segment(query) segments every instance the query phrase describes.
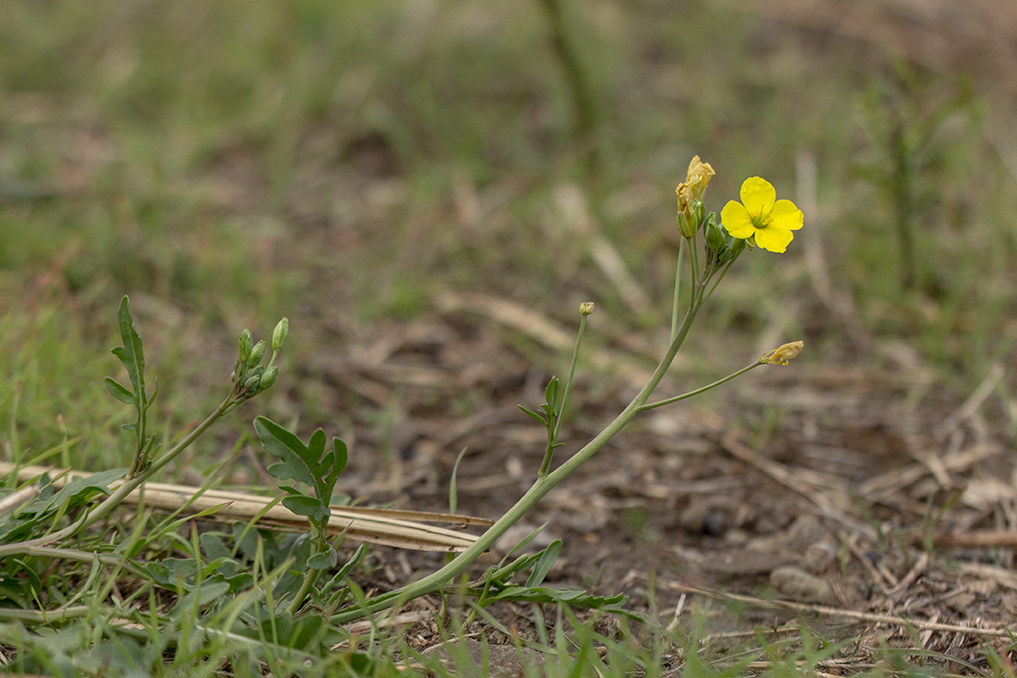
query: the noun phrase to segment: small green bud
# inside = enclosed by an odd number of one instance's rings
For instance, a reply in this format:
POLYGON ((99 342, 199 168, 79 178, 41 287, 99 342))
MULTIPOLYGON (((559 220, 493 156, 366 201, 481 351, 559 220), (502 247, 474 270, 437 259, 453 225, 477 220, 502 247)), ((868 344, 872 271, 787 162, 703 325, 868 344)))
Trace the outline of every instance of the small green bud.
POLYGON ((703 224, 705 217, 705 204, 698 198, 693 200, 692 205, 692 213, 691 224, 694 230, 703 224))
POLYGON ((686 214, 682 211, 678 211, 677 216, 677 223, 678 229, 681 235, 686 238, 691 238, 694 236, 696 229, 695 225, 691 224, 686 214))
POLYGON ((246 362, 250 357, 253 345, 253 337, 250 330, 245 329, 240 336, 239 347, 239 358, 241 362, 246 362))
POLYGON ((249 357, 247 361, 247 365, 252 368, 258 365, 261 361, 265 353, 266 345, 264 341, 259 341, 252 349, 249 357))
POLYGON ((746 245, 746 240, 734 238, 730 248, 731 253, 730 258, 732 259, 738 256, 745 249, 746 245))
POLYGON ((276 326, 273 333, 272 344, 272 348, 274 352, 280 351, 285 343, 288 336, 288 318, 283 317, 276 326))
POLYGON ((243 387, 244 391, 249 393, 256 392, 258 389, 261 381, 261 377, 257 375, 250 375, 244 383, 243 387))
POLYGON ((717 225, 715 221, 708 220, 704 228, 707 246, 713 251, 719 253, 726 245, 726 235, 721 228, 717 225))
POLYGON ((595 308, 594 302, 583 302, 580 306, 580 311, 582 315, 587 316, 593 313, 595 308))
POLYGON ((278 379, 279 372, 277 367, 273 365, 267 369, 261 380, 260 385, 260 391, 264 391, 274 386, 278 379))

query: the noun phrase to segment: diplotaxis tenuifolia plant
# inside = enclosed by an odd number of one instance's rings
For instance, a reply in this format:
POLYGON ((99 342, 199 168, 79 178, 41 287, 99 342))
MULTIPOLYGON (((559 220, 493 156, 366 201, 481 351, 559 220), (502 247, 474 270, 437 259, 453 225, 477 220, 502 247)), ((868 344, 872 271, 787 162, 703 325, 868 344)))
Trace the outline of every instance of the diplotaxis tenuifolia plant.
MULTIPOLYGON (((108 378, 107 391, 135 410, 134 421, 124 426, 133 436, 130 468, 99 473, 71 482, 58 492, 48 489, 0 516, 0 561, 8 574, 34 581, 32 561, 63 559, 91 563, 96 574, 104 567, 123 568, 151 586, 176 592, 173 614, 187 609, 204 632, 242 638, 262 633, 282 644, 286 629, 308 628, 303 649, 311 654, 340 640, 339 625, 399 605, 421 595, 448 590, 458 576, 541 499, 591 457, 641 413, 702 393, 763 364, 785 365, 803 349, 802 341, 788 342, 721 380, 673 398, 650 400, 683 344, 700 310, 735 263, 748 250, 784 252, 803 223, 803 213, 789 200, 777 200, 773 186, 758 176, 744 181, 739 201, 729 201, 718 215, 705 209, 705 197, 714 169, 697 157, 691 162, 686 180, 677 187, 677 227, 681 235, 668 348, 652 374, 633 399, 599 434, 555 467, 555 456, 564 446, 559 439, 572 391, 584 330, 595 308, 591 301, 581 304, 577 339, 566 379, 552 378, 545 391, 546 402, 534 409, 520 408, 546 428, 547 444, 532 486, 488 530, 436 571, 393 591, 369 598, 350 577, 363 555, 363 548, 337 570, 339 552, 328 528, 333 489, 347 462, 346 444, 317 429, 306 443, 283 426, 259 416, 253 425, 265 449, 280 460, 267 470, 282 483, 282 506, 307 519, 312 534, 293 538, 252 540, 249 533, 254 523, 235 525, 231 536, 209 531, 196 536, 193 544, 178 544, 190 557, 144 560, 158 538, 176 524, 171 519, 153 531, 140 528, 130 535, 93 528, 131 493, 175 459, 218 419, 274 385, 280 376, 275 361, 288 336, 288 321, 284 318, 276 327, 269 345, 245 330, 241 335, 228 394, 216 410, 164 453, 150 428, 148 414, 156 394, 146 386, 144 350, 125 297, 117 314, 123 345, 113 350, 127 371, 130 387, 108 378), (681 265, 688 258, 688 274, 681 265), (263 364, 270 345, 271 358, 263 364)), ((477 583, 459 586, 481 606, 503 599, 566 603, 623 612, 624 596, 598 597, 587 593, 539 586, 562 548, 558 541, 538 554, 519 556, 514 562, 493 567, 477 583), (511 584, 514 576, 529 572, 524 586, 511 584)), ((42 620, 90 613, 86 608, 63 607, 61 611, 30 609, 42 620)))
POLYGON ((749 365, 713 383, 678 396, 654 402, 649 400, 681 348, 699 312, 736 261, 745 251, 757 248, 783 254, 804 221, 804 215, 791 200, 777 200, 774 186, 758 176, 746 179, 741 186, 740 201, 731 200, 723 207, 719 220, 715 212, 707 213, 704 200, 714 169, 697 156, 690 163, 686 179, 676 189, 678 205, 677 226, 682 237, 676 268, 670 339, 666 352, 645 384, 625 408, 597 435, 552 471, 554 452, 563 445, 557 440, 567 407, 586 323, 595 308, 591 301, 581 305, 579 330, 568 376, 563 384, 556 376, 552 378, 545 392, 546 402, 536 410, 520 408, 547 428, 545 455, 534 482, 513 507, 502 516, 470 547, 437 571, 392 592, 352 605, 332 617, 334 623, 344 623, 441 589, 449 584, 534 506, 544 496, 595 454, 641 412, 676 402, 707 391, 764 364, 786 365, 804 348, 803 341, 789 342, 765 354, 749 365), (682 265, 687 255, 690 262, 689 283, 692 289, 684 312, 681 307, 683 277, 682 265))

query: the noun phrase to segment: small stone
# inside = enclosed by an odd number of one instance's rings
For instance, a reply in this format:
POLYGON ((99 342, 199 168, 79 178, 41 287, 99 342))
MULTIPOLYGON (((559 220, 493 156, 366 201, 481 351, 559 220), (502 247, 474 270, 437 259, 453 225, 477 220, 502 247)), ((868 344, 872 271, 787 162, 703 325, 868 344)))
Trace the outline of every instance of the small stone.
POLYGON ((776 568, 770 574, 769 581, 776 591, 798 602, 829 604, 836 602, 836 596, 831 586, 826 581, 807 572, 798 567, 789 565, 776 568))

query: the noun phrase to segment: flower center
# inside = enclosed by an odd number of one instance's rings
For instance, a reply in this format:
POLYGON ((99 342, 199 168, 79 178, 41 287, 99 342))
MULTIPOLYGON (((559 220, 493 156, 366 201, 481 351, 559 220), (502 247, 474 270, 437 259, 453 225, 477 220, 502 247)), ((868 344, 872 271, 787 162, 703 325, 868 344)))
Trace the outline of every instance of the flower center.
POLYGON ((751 222, 755 228, 761 230, 766 228, 769 224, 771 220, 771 211, 763 209, 757 214, 751 215, 751 222))

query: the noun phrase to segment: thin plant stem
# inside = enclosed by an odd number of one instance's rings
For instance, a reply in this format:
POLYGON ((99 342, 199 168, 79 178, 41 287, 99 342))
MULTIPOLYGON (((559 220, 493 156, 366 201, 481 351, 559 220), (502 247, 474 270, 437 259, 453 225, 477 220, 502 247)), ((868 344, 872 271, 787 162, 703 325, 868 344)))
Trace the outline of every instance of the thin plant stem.
POLYGON ((738 259, 736 257, 728 262, 714 281, 713 284, 707 292, 703 295, 702 300, 705 303, 712 295, 734 263, 738 259))
POLYGON ((679 250, 677 259, 674 292, 673 297, 671 327, 670 341, 673 341, 678 331, 678 323, 680 296, 682 267, 684 258, 684 250, 687 240, 686 238, 682 237, 679 243, 679 250))
POLYGON ((439 570, 414 582, 355 607, 338 613, 332 617, 332 622, 339 624, 347 623, 407 601, 439 590, 461 573, 515 524, 543 497, 597 452, 631 422, 652 394, 668 370, 685 339, 701 305, 700 300, 694 298, 674 340, 646 383, 624 410, 594 438, 559 467, 534 483, 526 493, 472 545, 439 570))
POLYGON ((549 436, 548 446, 537 477, 545 477, 550 469, 553 454, 562 425, 572 388, 584 331, 588 316, 585 312, 581 317, 577 338, 563 395, 556 417, 553 429, 549 436))
POLYGON ((643 405, 638 408, 638 412, 642 412, 673 403, 698 395, 721 385, 736 378, 757 367, 766 363, 762 361, 757 362, 739 370, 721 379, 710 384, 681 395, 643 405))
POLYGON ((180 442, 151 464, 148 469, 135 477, 125 481, 109 496, 93 509, 84 514, 79 520, 65 528, 36 539, 8 544, 0 546, 0 558, 24 552, 28 549, 43 546, 72 536, 85 529, 110 513, 135 489, 168 464, 189 446, 229 410, 236 396, 232 392, 215 411, 183 438, 180 442))

